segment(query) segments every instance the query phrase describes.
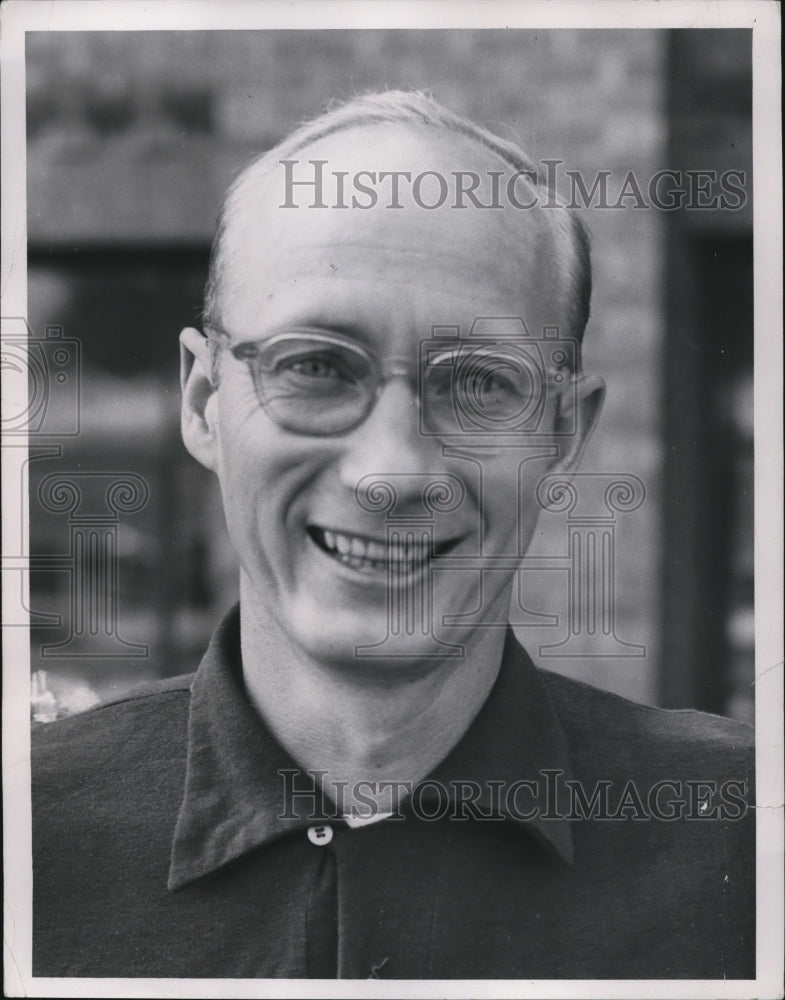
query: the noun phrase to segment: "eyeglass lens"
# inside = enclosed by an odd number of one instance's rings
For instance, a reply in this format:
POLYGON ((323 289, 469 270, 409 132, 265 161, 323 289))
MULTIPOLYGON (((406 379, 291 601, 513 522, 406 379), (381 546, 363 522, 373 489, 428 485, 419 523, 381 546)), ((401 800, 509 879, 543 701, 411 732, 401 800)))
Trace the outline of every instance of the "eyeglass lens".
MULTIPOLYGON (((345 431, 362 421, 373 406, 383 374, 370 354, 346 344, 313 336, 287 337, 237 353, 250 363, 260 401, 274 420, 282 426, 299 433, 327 435, 345 431)), ((544 374, 535 354, 514 345, 495 345, 493 349, 468 344, 436 351, 427 347, 422 351, 419 390, 423 422, 433 431, 444 434, 460 433, 468 421, 479 429, 491 430, 524 423, 541 409, 544 374)))

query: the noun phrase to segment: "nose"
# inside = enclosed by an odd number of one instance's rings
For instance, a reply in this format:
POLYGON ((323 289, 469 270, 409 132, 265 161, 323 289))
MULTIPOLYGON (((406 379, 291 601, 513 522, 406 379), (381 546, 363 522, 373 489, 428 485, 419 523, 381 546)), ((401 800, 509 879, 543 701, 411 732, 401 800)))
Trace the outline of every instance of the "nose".
POLYGON ((395 377, 386 383, 372 411, 363 423, 348 435, 340 464, 340 477, 343 484, 353 491, 365 477, 411 474, 438 474, 444 470, 441 443, 435 438, 421 432, 416 396, 406 379, 395 377))

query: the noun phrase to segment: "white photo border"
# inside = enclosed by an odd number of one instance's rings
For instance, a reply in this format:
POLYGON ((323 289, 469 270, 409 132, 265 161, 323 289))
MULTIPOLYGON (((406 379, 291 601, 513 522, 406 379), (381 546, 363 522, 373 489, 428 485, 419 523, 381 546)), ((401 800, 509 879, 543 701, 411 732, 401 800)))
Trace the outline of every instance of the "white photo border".
MULTIPOLYGON (((28 634, 23 627, 3 631, 3 783, 5 830, 5 991, 8 996, 198 997, 315 997, 558 997, 759 998, 781 996, 783 973, 783 721, 782 610, 783 606, 782 322, 782 232, 779 5, 766 1, 713 3, 702 0, 553 2, 423 0, 396 2, 289 0, 262 3, 176 0, 38 3, 33 0, 9 0, 2 9, 2 258, 0 265, 3 326, 6 318, 27 315, 26 250, 25 31, 136 31, 310 28, 635 28, 751 28, 753 37, 753 99, 755 379, 755 543, 757 846, 757 978, 753 981, 646 980, 458 981, 373 981, 145 979, 54 979, 31 976, 31 858, 28 634)), ((2 449, 3 552, 17 552, 26 517, 26 449, 22 440, 2 449)), ((27 398, 27 375, 3 366, 3 408, 9 413, 27 398)), ((26 614, 27 593, 3 592, 3 605, 18 601, 13 614, 26 614)))

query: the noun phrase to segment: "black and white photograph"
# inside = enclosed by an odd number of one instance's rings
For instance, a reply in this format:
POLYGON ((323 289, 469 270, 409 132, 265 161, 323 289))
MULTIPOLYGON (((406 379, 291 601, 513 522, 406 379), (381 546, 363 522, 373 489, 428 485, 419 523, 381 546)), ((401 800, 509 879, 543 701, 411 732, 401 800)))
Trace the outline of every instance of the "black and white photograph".
POLYGON ((772 3, 441 3, 9 2, 2 16, 2 353, 5 996, 685 997, 772 998, 783 995, 782 236, 779 5, 772 3))

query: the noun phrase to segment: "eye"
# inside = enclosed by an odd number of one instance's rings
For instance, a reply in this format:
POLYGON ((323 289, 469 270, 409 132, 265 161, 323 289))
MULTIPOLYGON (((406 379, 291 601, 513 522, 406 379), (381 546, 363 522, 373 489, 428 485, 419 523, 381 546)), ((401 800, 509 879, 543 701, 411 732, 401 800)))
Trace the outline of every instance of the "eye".
POLYGON ((467 387, 483 395, 489 394, 507 397, 520 396, 523 389, 520 378, 520 373, 513 365, 497 359, 484 359, 481 363, 474 361, 465 374, 467 387))
POLYGON ((279 360, 275 368, 275 374, 296 376, 301 379, 325 382, 339 380, 347 382, 353 382, 357 380, 357 373, 352 369, 358 366, 350 364, 350 359, 335 351, 327 350, 323 350, 293 355, 279 360))
POLYGON ((331 358, 322 354, 316 354, 308 356, 290 360, 279 367, 306 377, 317 379, 324 379, 334 377, 338 374, 337 366, 331 358))

